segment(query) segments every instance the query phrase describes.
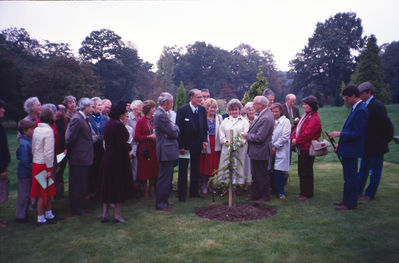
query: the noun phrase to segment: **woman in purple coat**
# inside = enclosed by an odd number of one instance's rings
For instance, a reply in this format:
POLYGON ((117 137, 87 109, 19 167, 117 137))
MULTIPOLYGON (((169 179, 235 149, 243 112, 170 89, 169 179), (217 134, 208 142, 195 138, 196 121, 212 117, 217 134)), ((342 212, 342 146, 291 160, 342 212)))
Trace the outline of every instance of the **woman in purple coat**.
POLYGON ((101 200, 103 203, 103 215, 101 221, 104 223, 109 221, 109 216, 108 212, 110 204, 115 204, 114 223, 125 222, 125 220, 121 215, 121 204, 133 195, 133 180, 129 154, 131 146, 128 142, 129 138, 129 134, 123 123, 123 122, 128 116, 126 109, 126 104, 123 102, 118 102, 117 104, 113 104, 109 116, 111 120, 107 122, 104 130, 105 150, 103 158, 103 163, 101 183, 101 200))

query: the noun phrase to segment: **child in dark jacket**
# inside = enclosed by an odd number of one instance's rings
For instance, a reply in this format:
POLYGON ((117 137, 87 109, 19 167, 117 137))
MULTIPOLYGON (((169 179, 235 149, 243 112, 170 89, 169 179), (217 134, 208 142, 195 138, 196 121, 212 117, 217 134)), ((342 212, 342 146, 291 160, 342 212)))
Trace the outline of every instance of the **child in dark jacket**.
POLYGON ((19 145, 16 152, 16 157, 19 162, 17 170, 18 182, 18 192, 16 214, 16 222, 21 223, 27 222, 27 212, 30 201, 30 193, 32 181, 32 161, 33 157, 32 152, 32 138, 33 132, 35 127, 33 122, 29 120, 21 120, 18 124, 18 130, 22 135, 19 142, 19 145))

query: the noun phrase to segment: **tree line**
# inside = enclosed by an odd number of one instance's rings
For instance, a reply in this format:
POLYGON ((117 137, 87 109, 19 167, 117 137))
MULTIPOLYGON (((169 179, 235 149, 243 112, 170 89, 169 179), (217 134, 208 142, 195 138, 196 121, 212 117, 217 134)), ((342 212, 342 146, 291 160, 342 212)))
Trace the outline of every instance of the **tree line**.
POLYGON ((350 83, 357 84, 366 80, 375 84, 377 96, 385 103, 397 102, 399 94, 399 41, 378 46, 376 36, 364 36, 360 18, 354 13, 339 13, 317 24, 315 31, 304 48, 290 63, 291 71, 281 73, 276 66, 273 54, 267 50, 259 51, 247 44, 242 44, 230 51, 220 48, 208 43, 198 41, 185 47, 165 46, 157 63, 157 68, 155 72, 152 64, 140 58, 137 50, 132 42, 124 43, 119 35, 110 29, 93 30, 82 42, 79 51, 79 56, 75 56, 67 43, 53 43, 47 40, 41 42, 31 37, 24 28, 8 28, 0 32, 0 97, 8 102, 8 118, 18 120, 25 115, 22 109, 23 100, 31 96, 38 96, 41 101, 59 103, 65 95, 84 96, 101 96, 116 101, 122 99, 156 99, 161 91, 167 91, 176 96, 178 86, 183 85, 186 90, 192 88, 209 89, 213 97, 227 100, 234 97, 242 99, 253 83, 264 77, 268 87, 275 92, 277 101, 283 101, 286 93, 295 92, 300 98, 312 94, 319 98, 321 104, 342 105, 342 100, 340 94, 342 87, 350 83))

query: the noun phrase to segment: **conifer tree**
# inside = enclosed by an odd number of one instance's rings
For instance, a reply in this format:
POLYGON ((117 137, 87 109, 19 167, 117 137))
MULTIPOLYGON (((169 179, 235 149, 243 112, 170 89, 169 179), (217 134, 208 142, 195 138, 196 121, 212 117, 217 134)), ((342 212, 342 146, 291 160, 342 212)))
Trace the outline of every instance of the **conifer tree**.
POLYGON ((268 87, 268 82, 266 78, 263 75, 262 67, 259 67, 259 72, 257 73, 257 77, 258 81, 254 82, 250 87, 248 91, 246 91, 242 100, 243 103, 246 103, 252 101, 255 97, 263 94, 263 91, 267 89, 268 87))
POLYGON ((179 107, 184 106, 182 105, 186 104, 186 90, 185 90, 183 82, 181 80, 180 85, 177 91, 177 96, 175 106, 175 111, 177 111, 179 107))
POLYGON ((383 79, 383 75, 381 59, 379 56, 379 48, 376 43, 377 41, 374 35, 372 35, 368 38, 366 46, 359 56, 359 62, 354 72, 351 77, 351 82, 358 85, 364 82, 368 81, 372 83, 375 89, 373 92, 374 94, 382 103, 387 104, 391 103, 391 96, 390 91, 388 85, 384 83, 383 79))

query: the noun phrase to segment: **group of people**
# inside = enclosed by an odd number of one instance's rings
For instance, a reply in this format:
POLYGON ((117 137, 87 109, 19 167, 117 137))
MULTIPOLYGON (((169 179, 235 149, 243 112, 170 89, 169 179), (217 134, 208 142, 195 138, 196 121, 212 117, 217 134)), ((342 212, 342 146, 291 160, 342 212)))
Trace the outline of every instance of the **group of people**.
MULTIPOLYGON (((98 97, 77 99, 72 96, 66 96, 62 104, 56 106, 52 104, 41 105, 37 97, 28 98, 23 106, 29 115, 18 123, 18 138, 19 144, 16 154, 18 162, 18 201, 16 215, 17 222, 26 222, 28 207, 34 202, 37 207, 37 224, 41 225, 54 223, 62 219, 52 213, 51 198, 64 198, 64 186, 63 175, 67 162, 69 166, 69 189, 68 194, 71 214, 82 216, 88 215, 87 201, 97 197, 103 204, 102 223, 111 222, 109 210, 114 209, 113 223, 126 222, 121 213, 122 203, 139 192, 145 198, 155 195, 155 209, 170 212, 172 204, 169 200, 172 184, 174 167, 178 165, 177 193, 179 202, 186 202, 187 194, 192 198, 200 198, 214 190, 208 182, 209 178, 216 175, 223 181, 228 176, 223 168, 227 165, 229 150, 233 143, 232 138, 236 138, 237 158, 233 160, 237 169, 233 182, 239 190, 245 191, 251 186, 250 194, 247 199, 259 203, 268 202, 273 191, 279 199, 286 199, 284 188, 290 167, 292 150, 298 153, 298 172, 300 189, 296 199, 305 200, 314 196, 314 176, 313 169, 314 157, 309 152, 312 142, 321 136, 322 126, 318 111, 318 99, 311 95, 302 100, 303 116, 295 105, 296 98, 294 94, 288 94, 284 104, 274 103, 274 94, 269 88, 260 96, 256 96, 253 101, 243 104, 237 98, 227 102, 226 113, 222 117, 218 112, 218 103, 207 90, 192 89, 188 92, 189 102, 178 109, 177 113, 173 111, 174 97, 166 92, 161 93, 157 102, 135 100, 130 103, 120 101, 116 103, 98 97), (188 188, 188 167, 190 167, 190 180, 188 188)), ((381 176, 383 156, 388 150, 388 142, 393 138, 393 127, 387 115, 384 105, 373 96, 371 83, 367 82, 358 86, 350 85, 343 90, 344 100, 353 108, 341 132, 333 131, 328 134, 330 138, 341 137, 336 150, 342 161, 344 176, 344 193, 342 201, 333 203, 341 210, 354 209, 357 205, 358 195, 362 194, 370 172, 371 179, 362 200, 371 200, 375 196, 381 176), (362 158, 360 170, 357 169, 357 159, 362 158)), ((10 159, 5 131, 0 125, 1 158, 0 169, 0 189, 3 193, 10 159)), ((6 103, 0 99, 0 117, 4 116, 6 103)))

